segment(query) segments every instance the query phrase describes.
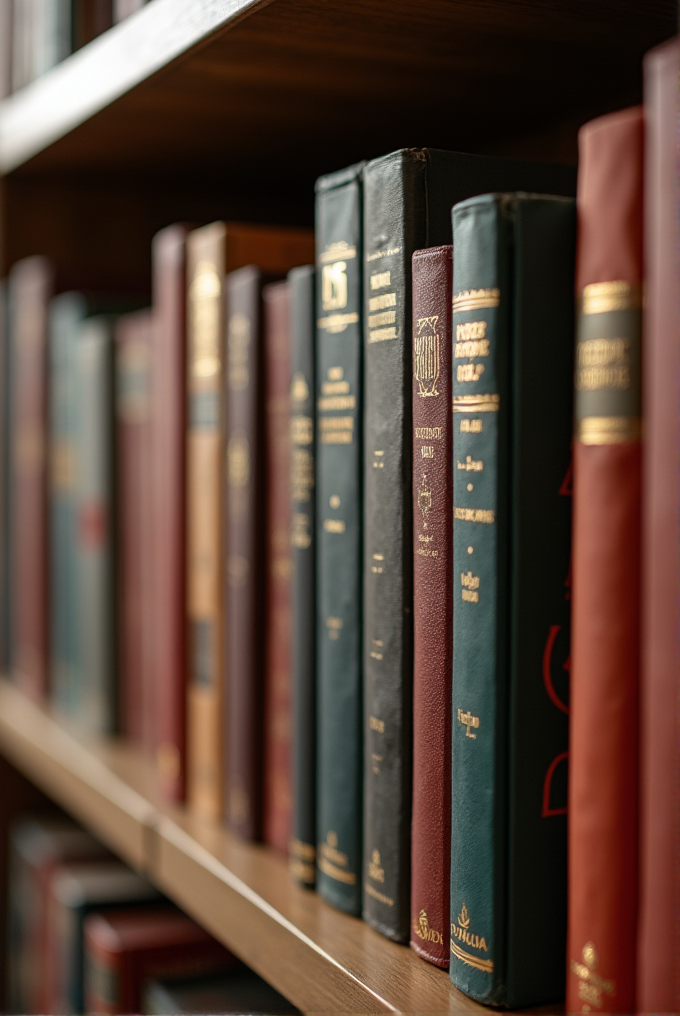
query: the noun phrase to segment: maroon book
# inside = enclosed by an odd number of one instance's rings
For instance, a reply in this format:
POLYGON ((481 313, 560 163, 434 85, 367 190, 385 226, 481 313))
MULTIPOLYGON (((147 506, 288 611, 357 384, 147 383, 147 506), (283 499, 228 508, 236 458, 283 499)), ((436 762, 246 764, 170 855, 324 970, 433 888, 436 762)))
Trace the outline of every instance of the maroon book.
POLYGON ((152 583, 153 611, 151 617, 152 675, 157 737, 156 757, 162 791, 170 800, 183 800, 186 787, 186 682, 187 678, 186 601, 186 428, 187 377, 186 314, 186 240, 190 228, 184 225, 173 225, 158 233, 153 242, 153 296, 155 320, 152 353, 153 420, 152 424, 153 472, 152 583))
POLYGON ((47 313, 53 287, 53 269, 45 258, 31 257, 16 263, 10 273, 10 320, 13 368, 13 384, 12 511, 13 669, 22 688, 34 698, 45 697, 48 685, 48 633, 47 456, 47 313))
POLYGON ((449 903, 451 799, 451 705, 453 600, 452 595, 452 356, 452 246, 445 246, 415 252, 412 267, 413 301, 413 445, 414 632, 413 777, 411 915, 410 945, 423 959, 449 969, 449 903))
POLYGON ((289 321, 289 291, 287 282, 277 282, 264 287, 265 442, 266 446, 266 613, 265 636, 264 739, 264 841, 282 853, 288 853, 291 826, 292 804, 291 777, 291 577, 292 571, 290 541, 290 413, 291 355, 289 321))
POLYGON ((637 1010, 641 1012, 680 1012, 680 646, 680 568, 677 560, 680 543, 680 262, 678 143, 680 42, 675 39, 649 52, 644 62, 645 126, 645 239, 646 293, 643 359, 643 405, 645 422, 642 497, 642 605, 640 789, 640 869, 637 986, 637 1010))

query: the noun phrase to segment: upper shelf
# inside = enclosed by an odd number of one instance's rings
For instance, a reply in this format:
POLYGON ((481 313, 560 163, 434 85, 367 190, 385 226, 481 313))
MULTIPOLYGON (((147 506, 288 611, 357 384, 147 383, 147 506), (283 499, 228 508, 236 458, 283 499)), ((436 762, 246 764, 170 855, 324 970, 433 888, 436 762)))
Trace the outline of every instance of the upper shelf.
POLYGON ((676 0, 419 0, 239 0, 155 0, 0 105, 0 172, 7 174, 18 169, 209 175, 232 171, 235 178, 273 182, 303 174, 306 179, 354 160, 408 144, 484 151, 512 151, 527 134, 542 137, 537 154, 571 159, 574 152, 550 141, 556 128, 639 99, 642 54, 676 31, 676 0))

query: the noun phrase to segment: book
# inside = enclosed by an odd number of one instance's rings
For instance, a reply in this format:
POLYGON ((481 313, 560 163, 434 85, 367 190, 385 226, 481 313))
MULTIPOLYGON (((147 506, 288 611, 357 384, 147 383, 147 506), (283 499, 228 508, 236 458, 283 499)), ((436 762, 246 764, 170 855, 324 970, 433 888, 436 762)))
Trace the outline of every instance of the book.
POLYGON ((569 655, 571 507, 568 484, 572 437, 573 296, 576 219, 573 199, 529 194, 491 194, 461 202, 453 208, 453 639, 450 975, 455 986, 480 1002, 511 1007, 546 1003, 563 999, 567 892, 566 888, 568 711, 567 672, 569 655), (551 335, 549 375, 545 381, 542 356, 547 330, 551 335))
POLYGON ((292 585, 292 637, 291 660, 292 686, 292 784, 293 808, 289 863, 292 877, 304 885, 314 885, 316 869, 316 627, 315 551, 316 547, 315 514, 315 332, 314 265, 294 268, 288 275, 290 299, 291 371, 290 394, 290 466, 292 585))
POLYGON ((677 212, 680 204, 677 169, 678 76, 680 72, 680 49, 677 38, 647 53, 644 64, 645 136, 645 328, 642 366, 645 443, 642 490, 642 609, 640 765, 640 877, 636 1011, 680 1011, 680 829, 677 819, 677 775, 680 770, 680 718, 677 707, 680 693, 680 657, 676 638, 680 627, 680 572, 672 548, 680 547, 680 348, 676 339, 680 332, 680 272, 677 212))
POLYGON ((238 969, 231 972, 195 978, 175 978, 153 979, 148 982, 145 993, 143 1009, 144 1013, 169 1015, 178 1013, 233 1014, 293 1014, 299 1011, 264 980, 248 969, 238 969))
POLYGON ((369 162, 364 171, 364 396, 366 408, 364 435, 364 596, 363 619, 364 701, 364 835, 363 916, 372 926, 394 940, 408 941, 410 925, 410 860, 412 697, 412 452, 411 377, 411 258, 414 251, 451 242, 450 207, 473 194, 496 190, 546 191, 559 194, 573 192, 573 170, 569 167, 525 163, 424 149, 406 149, 369 162))
POLYGON ((160 905, 90 913, 84 923, 84 992, 86 1011, 100 1014, 141 1013, 145 983, 151 977, 197 977, 216 974, 240 965, 230 952, 190 918, 172 905, 160 905))
POLYGON ((153 319, 151 311, 142 310, 120 316, 115 323, 116 383, 115 387, 116 447, 115 505, 117 513, 117 607, 120 674, 118 707, 121 733, 152 753, 155 749, 156 697, 152 686, 154 661, 152 657, 151 628, 155 605, 151 588, 156 517, 151 502, 153 494, 152 474, 153 462, 151 443, 151 364, 153 337, 153 319))
POLYGON ((153 609, 150 620, 157 744, 156 748, 157 768, 162 794, 171 800, 183 800, 186 792, 186 716, 187 670, 186 596, 187 584, 187 525, 186 502, 187 458, 186 446, 187 362, 186 322, 186 244, 189 228, 181 223, 161 230, 152 241, 154 327, 151 358, 151 394, 153 411, 151 441, 153 453, 151 493, 154 523, 151 536, 153 551, 151 556, 153 609))
POLYGON ((453 607, 452 490, 452 415, 451 411, 452 343, 452 246, 448 245, 415 252, 412 259, 413 309, 413 573, 414 613, 413 726, 413 799, 411 871, 411 913, 410 946, 424 959, 448 969, 450 952, 448 943, 451 809, 451 704, 453 607))
POLYGON ((12 670, 11 651, 12 621, 11 617, 12 589, 12 490, 11 486, 12 470, 12 426, 13 422, 12 401, 12 370, 10 326, 9 317, 10 290, 6 279, 0 281, 0 667, 6 675, 12 670))
POLYGON ((576 293, 579 304, 575 377, 573 597, 569 769, 569 885, 567 1009, 571 1012, 599 1009, 621 1012, 634 1011, 638 866, 638 780, 641 442, 640 407, 641 286, 643 279, 643 113, 638 107, 593 120, 580 129, 578 198, 579 236, 576 264, 576 293))
POLYGON ((264 769, 263 836, 267 844, 282 853, 288 853, 291 831, 292 808, 291 735, 291 605, 290 484, 290 386, 291 370, 290 291, 288 282, 282 281, 268 284, 263 290, 265 383, 265 459, 267 482, 265 509, 266 598, 264 685, 264 769))
POLYGON ((361 912, 362 827, 363 823, 362 557, 363 349, 362 318, 362 163, 320 178, 316 184, 316 380, 317 440, 316 448, 317 562, 317 892, 332 905, 359 916, 361 912))
POLYGON ((11 483, 12 580, 13 666, 17 681, 27 694, 39 699, 47 694, 49 665, 48 569, 47 440, 48 436, 47 377, 47 332, 48 306, 53 286, 53 270, 47 259, 35 257, 16 262, 9 275, 11 363, 12 458, 11 483))
POLYGON ((75 378, 78 426, 76 496, 77 553, 76 572, 78 604, 79 660, 79 685, 74 697, 74 719, 82 730, 90 734, 114 733, 118 725, 118 696, 116 560, 117 554, 115 496, 115 395, 114 318, 96 315, 82 322, 76 341, 75 378))

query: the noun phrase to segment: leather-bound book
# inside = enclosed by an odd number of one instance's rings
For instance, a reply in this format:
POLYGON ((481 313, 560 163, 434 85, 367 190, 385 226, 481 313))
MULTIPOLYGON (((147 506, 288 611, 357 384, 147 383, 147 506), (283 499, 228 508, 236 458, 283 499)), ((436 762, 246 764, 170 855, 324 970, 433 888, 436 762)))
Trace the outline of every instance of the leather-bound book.
POLYGON ((291 369, 290 402, 291 470, 290 479, 292 580, 292 769, 293 811, 289 864, 292 877, 304 885, 314 885, 316 874, 316 611, 315 448, 315 334, 314 265, 294 268, 288 275, 290 294, 291 369))
POLYGON ((364 436, 364 725, 365 749, 363 914, 368 923, 395 940, 408 941, 410 925, 412 682, 413 650, 412 535, 412 421, 411 260, 414 250, 451 243, 451 205, 472 195, 497 189, 573 193, 573 170, 563 167, 479 157, 428 149, 401 150, 368 163, 364 172, 364 369, 366 414, 364 436))
POLYGON ((101 1014, 141 1013, 145 983, 149 978, 166 976, 185 977, 209 976, 241 966, 232 954, 207 932, 174 906, 161 904, 151 907, 141 907, 90 913, 84 921, 84 998, 87 1012, 101 1014))
POLYGON ((150 619, 153 698, 156 721, 156 747, 157 769, 162 793, 171 800, 183 800, 186 786, 186 705, 187 681, 186 581, 187 577, 186 500, 186 415, 187 381, 186 306, 186 243, 189 227, 179 224, 166 227, 155 236, 152 244, 154 325, 151 362, 151 377, 153 416, 151 428, 153 525, 151 537, 153 547, 151 584, 154 607, 150 619))
POLYGON ((452 247, 448 245, 415 252, 412 263, 413 293, 413 563, 414 586, 413 793, 410 945, 423 959, 449 969, 448 923, 449 906, 451 799, 451 696, 453 607, 452 592, 452 469, 451 352, 452 247))
POLYGON ((578 232, 576 287, 578 310, 575 380, 573 615, 571 677, 569 823, 569 907, 567 1004, 568 1012, 629 1012, 635 1009, 635 988, 638 851, 638 779, 641 443, 641 404, 640 353, 643 264, 643 113, 638 107, 593 120, 579 131, 578 232))
POLYGON ((48 567, 47 443, 48 437, 47 361, 48 305, 52 294, 53 274, 51 265, 43 257, 26 258, 15 264, 10 273, 10 322, 12 349, 12 387, 11 394, 13 421, 12 472, 12 578, 13 668, 20 686, 35 699, 47 693, 49 664, 48 567))
POLYGON ((155 697, 152 693, 152 667, 150 650, 151 618, 154 607, 150 586, 152 570, 150 556, 153 550, 152 535, 157 522, 152 514, 151 387, 151 362, 153 319, 150 311, 144 310, 118 317, 115 327, 116 357, 116 498, 118 541, 117 607, 120 669, 119 696, 120 733, 151 751, 154 746, 155 697))
POLYGON ((88 319, 81 324, 76 341, 75 378, 78 426, 76 488, 78 631, 79 678, 73 709, 73 717, 81 728, 91 734, 111 733, 118 727, 118 694, 116 581, 115 440, 115 378, 114 319, 102 315, 88 319))
POLYGON ((264 700, 264 795, 263 832, 265 842, 282 853, 288 853, 291 830, 292 806, 291 737, 291 612, 290 479, 290 387, 291 381, 290 290, 287 282, 269 283, 263 290, 264 312, 265 409, 266 519, 265 524, 266 586, 264 700))
POLYGON ((225 662, 224 649, 224 491, 222 467, 225 453, 223 437, 226 415, 224 404, 225 320, 224 278, 227 273, 253 263, 266 272, 280 273, 308 260, 313 242, 310 231, 217 222, 190 232, 187 242, 187 331, 189 374, 188 384, 187 513, 188 566, 187 593, 189 627, 189 675, 187 709, 188 793, 191 806, 203 815, 215 818, 223 814, 225 762, 222 740, 227 699, 224 693, 225 662))
POLYGON ((678 148, 678 80, 680 73, 680 45, 676 38, 647 54, 644 65, 645 129, 645 327, 643 358, 643 409, 645 416, 645 447, 642 492, 642 614, 640 768, 640 873, 636 1010, 640 1012, 680 1012, 680 816, 678 788, 680 765, 680 651, 677 640, 680 629, 680 570, 674 549, 680 547, 680 266, 678 148))
POLYGON ((362 163, 318 179, 316 186, 316 343, 317 375, 316 396, 317 422, 316 468, 317 542, 317 891, 331 904, 357 916, 361 912, 363 799, 362 602, 362 455, 363 451, 362 394, 363 387, 362 282, 362 163))

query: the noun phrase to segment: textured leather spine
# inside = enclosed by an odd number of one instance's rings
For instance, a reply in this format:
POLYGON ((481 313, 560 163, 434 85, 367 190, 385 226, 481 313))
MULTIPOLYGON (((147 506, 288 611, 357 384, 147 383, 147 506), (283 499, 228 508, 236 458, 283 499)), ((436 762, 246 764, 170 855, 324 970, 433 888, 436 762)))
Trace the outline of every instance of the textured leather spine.
POLYGON ((44 258, 27 258, 14 266, 10 274, 13 381, 11 397, 14 416, 12 458, 12 526, 13 666, 19 682, 26 692, 36 699, 46 694, 48 683, 48 557, 47 534, 47 314, 53 283, 51 266, 44 258))
POLYGON ((580 304, 577 336, 574 474, 573 635, 572 640, 569 817, 569 903, 567 1011, 630 1012, 635 1007, 637 889, 637 827, 641 444, 640 439, 640 350, 642 259, 643 120, 639 108, 596 119, 579 131, 578 231, 576 291, 580 304))
POLYGON ((314 885, 316 868, 316 691, 315 559, 316 555, 315 510, 315 438, 314 415, 315 393, 315 336, 314 265, 297 267, 289 273, 291 353, 291 454, 290 494, 291 500, 292 621, 292 762, 293 812, 289 865, 293 878, 305 885, 314 885))
POLYGON ((677 38, 650 52, 645 59, 645 232, 646 298, 643 361, 643 405, 645 416, 645 457, 643 466, 642 595, 641 718, 640 913, 639 917, 637 1011, 680 1012, 680 651, 677 640, 680 629, 680 439, 680 240, 677 215, 680 204, 678 180, 678 79, 680 72, 680 47, 677 38))
POLYGON ((264 840, 281 853, 288 853, 291 829, 292 805, 291 772, 291 559, 290 536, 290 371, 291 364, 289 290, 287 282, 270 283, 264 290, 265 412, 267 490, 266 497, 266 590, 264 728, 264 840))
POLYGON ((157 729, 156 759, 161 791, 170 800, 183 800, 186 786, 186 711, 187 677, 186 587, 187 578, 186 497, 187 458, 186 452, 187 362, 186 324, 186 242, 189 230, 184 225, 173 225, 157 233, 152 244, 154 325, 151 378, 153 413, 151 440, 153 480, 152 498, 154 523, 152 537, 154 547, 152 585, 154 609, 151 616, 154 701, 157 729))
POLYGON ((449 903, 451 796, 452 540, 451 514, 452 502, 451 333, 452 249, 451 245, 415 252, 412 263, 413 283, 413 564, 414 586, 413 801, 411 873, 411 946, 421 957, 441 967, 449 967, 448 923, 449 903))
POLYGON ((363 748, 362 655, 362 344, 362 163, 316 181, 316 324, 317 382, 315 391, 317 415, 317 669, 318 721, 317 762, 317 891, 330 903, 357 916, 361 910, 363 748))

